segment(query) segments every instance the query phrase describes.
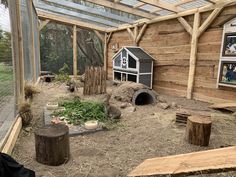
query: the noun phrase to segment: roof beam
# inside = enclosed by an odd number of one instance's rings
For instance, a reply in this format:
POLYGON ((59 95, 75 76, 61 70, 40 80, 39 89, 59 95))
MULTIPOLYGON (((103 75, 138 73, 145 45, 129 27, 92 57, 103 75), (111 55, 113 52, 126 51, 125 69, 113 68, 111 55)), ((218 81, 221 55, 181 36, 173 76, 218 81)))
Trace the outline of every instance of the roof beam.
POLYGON ((150 19, 157 17, 157 15, 151 14, 147 12, 141 11, 143 10, 135 9, 133 8, 128 6, 117 3, 112 2, 105 0, 95 0, 97 1, 91 0, 85 0, 88 2, 99 5, 107 7, 121 11, 131 14, 143 17, 150 19))
POLYGON ((142 2, 138 2, 137 4, 133 6, 133 8, 137 8, 141 7, 145 5, 146 4, 142 2))
POLYGON ((106 30, 106 28, 105 27, 101 27, 90 23, 79 21, 71 18, 64 15, 60 15, 52 13, 51 13, 37 9, 37 13, 39 18, 44 19, 48 19, 52 21, 60 22, 65 24, 74 25, 75 25, 89 29, 93 29, 98 31, 105 32, 106 30))
MULTIPOLYGON (((155 19, 147 20, 138 24, 140 26, 144 23, 150 24, 162 21, 173 19, 190 15, 195 14, 197 12, 206 12, 214 9, 228 6, 236 4, 236 1, 234 0, 226 0, 222 1, 220 0, 215 3, 217 4, 211 4, 195 9, 188 10, 174 14, 163 16, 156 17, 155 19)), ((123 30, 127 28, 131 28, 135 26, 136 25, 127 25, 125 26, 119 26, 118 28, 114 29, 115 28, 106 30, 107 32, 111 32, 123 30)))
POLYGON ((138 0, 140 1, 147 4, 161 8, 166 10, 171 11, 176 13, 181 11, 185 9, 178 7, 176 7, 176 6, 169 3, 158 1, 160 0, 138 0))
POLYGON ((78 20, 81 19, 96 23, 103 24, 105 26, 117 27, 120 24, 104 19, 103 19, 96 17, 91 16, 77 12, 68 10, 66 9, 61 8, 49 5, 45 3, 36 3, 36 8, 46 10, 50 12, 58 13, 64 15, 70 16, 73 17, 78 18, 78 20))
POLYGON ((72 2, 63 0, 57 1, 59 0, 44 0, 42 1, 48 2, 59 5, 77 10, 84 11, 82 12, 90 13, 96 15, 97 15, 111 19, 127 23, 132 23, 133 20, 129 18, 125 17, 124 17, 107 12, 101 11, 91 7, 87 6, 72 2))

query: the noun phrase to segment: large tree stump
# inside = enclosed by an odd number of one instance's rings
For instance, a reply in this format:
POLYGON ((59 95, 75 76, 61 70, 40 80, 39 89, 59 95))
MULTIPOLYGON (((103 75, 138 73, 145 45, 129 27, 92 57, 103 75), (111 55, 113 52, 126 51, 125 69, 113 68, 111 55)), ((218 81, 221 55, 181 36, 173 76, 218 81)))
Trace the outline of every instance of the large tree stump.
POLYGON ((193 116, 189 116, 187 121, 186 132, 186 137, 187 141, 191 144, 203 146, 208 146, 209 144, 210 137, 211 131, 211 125, 212 123, 209 117, 197 115, 193 116))
POLYGON ((52 125, 47 125, 35 131, 35 139, 36 159, 37 161, 43 164, 55 166, 65 163, 69 160, 69 155, 70 151, 69 144, 69 129, 66 125, 60 124, 52 125))

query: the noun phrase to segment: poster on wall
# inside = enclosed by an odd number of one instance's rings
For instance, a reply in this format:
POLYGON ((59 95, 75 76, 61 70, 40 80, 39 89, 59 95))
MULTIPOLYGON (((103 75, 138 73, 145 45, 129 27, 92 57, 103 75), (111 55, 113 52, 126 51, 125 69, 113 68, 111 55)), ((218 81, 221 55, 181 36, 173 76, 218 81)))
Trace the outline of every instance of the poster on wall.
POLYGON ((236 57, 236 33, 226 33, 224 39, 223 54, 223 56, 227 56, 236 57))
POLYGON ((221 65, 220 81, 220 83, 227 84, 236 85, 236 62, 232 62, 226 61, 228 62, 222 62, 221 65))

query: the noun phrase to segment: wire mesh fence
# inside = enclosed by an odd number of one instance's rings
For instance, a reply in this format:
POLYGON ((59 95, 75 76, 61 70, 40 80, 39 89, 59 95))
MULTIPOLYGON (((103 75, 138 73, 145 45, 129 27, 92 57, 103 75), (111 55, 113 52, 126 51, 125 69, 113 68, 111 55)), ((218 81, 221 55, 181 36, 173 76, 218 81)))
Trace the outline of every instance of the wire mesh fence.
POLYGON ((6 119, 10 112, 14 112, 14 101, 13 103, 14 97, 14 87, 13 66, 12 62, 11 43, 11 37, 10 24, 9 11, 7 5, 5 4, 0 3, 0 22, 1 20, 0 27, 0 126, 2 125, 4 120, 6 119))

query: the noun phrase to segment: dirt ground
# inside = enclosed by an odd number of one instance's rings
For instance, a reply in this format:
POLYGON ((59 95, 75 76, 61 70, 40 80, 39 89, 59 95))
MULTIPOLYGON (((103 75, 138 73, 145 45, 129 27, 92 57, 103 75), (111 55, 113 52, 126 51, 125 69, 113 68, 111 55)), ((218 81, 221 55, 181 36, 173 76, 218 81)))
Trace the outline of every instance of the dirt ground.
MULTIPOLYGON (((14 149, 13 156, 18 162, 35 171, 38 177, 125 177, 133 169, 147 158, 166 156, 203 150, 230 146, 236 144, 236 122, 234 117, 230 114, 225 114, 218 111, 214 111, 207 108, 207 103, 164 95, 159 96, 170 104, 174 103, 178 106, 163 110, 159 105, 137 106, 135 112, 131 112, 128 108, 122 110, 122 117, 120 121, 113 130, 98 132, 93 134, 81 136, 71 137, 70 142, 71 157, 68 163, 57 167, 53 167, 40 164, 35 161, 34 136, 34 130, 42 125, 43 115, 43 108, 47 102, 57 100, 61 97, 75 96, 67 91, 64 85, 58 84, 43 84, 39 85, 41 93, 35 96, 33 102, 33 109, 34 119, 31 126, 24 128, 21 132, 20 136, 14 149), (211 112, 213 124, 209 147, 201 147, 188 144, 184 139, 185 131, 185 126, 175 124, 175 113, 178 107, 205 110, 211 112)), ((208 174, 204 175, 200 174, 194 176, 202 176, 219 177, 223 176, 232 177, 236 177, 236 172, 227 172, 229 173, 208 174)), ((121 103, 113 99, 109 102, 115 106, 120 107, 121 103)), ((108 88, 108 92, 112 93, 115 87, 113 86, 108 88)), ((82 91, 80 88, 77 94, 82 97, 82 91)))

